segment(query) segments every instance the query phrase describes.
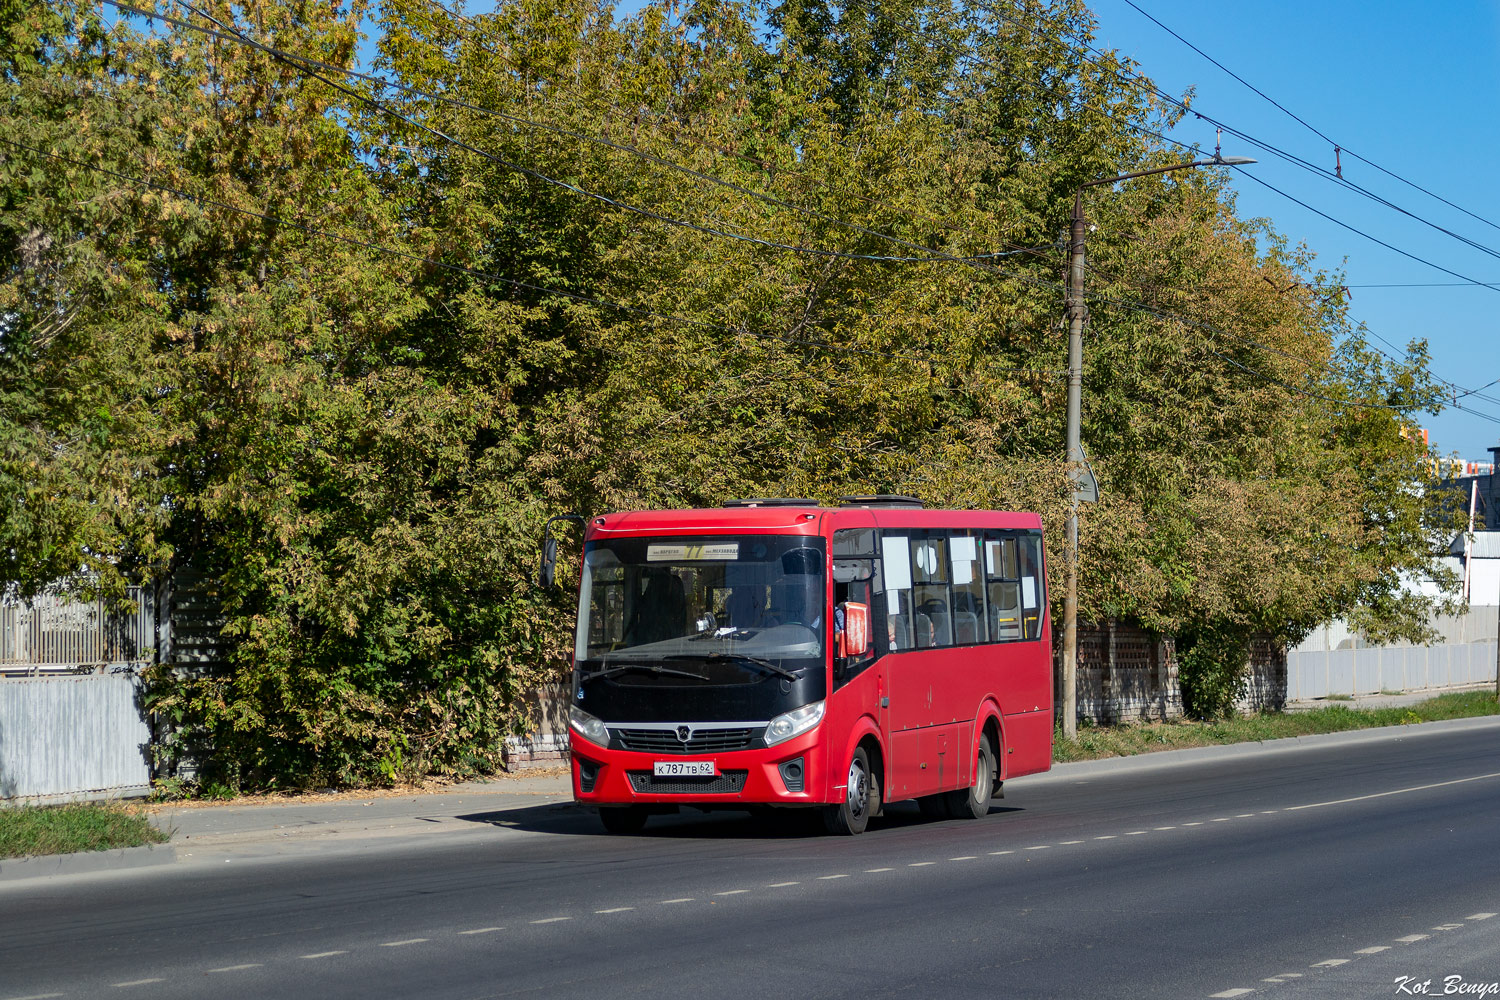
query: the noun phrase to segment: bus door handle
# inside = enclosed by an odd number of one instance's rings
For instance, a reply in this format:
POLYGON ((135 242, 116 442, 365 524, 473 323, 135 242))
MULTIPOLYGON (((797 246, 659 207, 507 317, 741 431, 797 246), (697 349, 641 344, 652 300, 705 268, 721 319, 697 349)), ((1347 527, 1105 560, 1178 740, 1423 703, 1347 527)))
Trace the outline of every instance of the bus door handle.
POLYGON ((881 697, 880 707, 884 709, 889 707, 889 697, 881 697))

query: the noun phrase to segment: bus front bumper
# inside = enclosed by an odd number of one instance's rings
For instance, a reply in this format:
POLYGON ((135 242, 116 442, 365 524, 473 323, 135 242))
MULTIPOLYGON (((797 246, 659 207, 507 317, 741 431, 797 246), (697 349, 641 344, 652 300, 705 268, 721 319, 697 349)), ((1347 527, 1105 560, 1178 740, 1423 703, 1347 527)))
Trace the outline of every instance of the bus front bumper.
POLYGON ((824 754, 816 729, 774 747, 712 754, 680 755, 605 749, 573 735, 571 742, 571 763, 574 797, 578 802, 593 805, 719 805, 811 805, 826 801, 827 783, 824 754), (713 776, 670 776, 657 774, 657 763, 677 764, 713 762, 713 776))

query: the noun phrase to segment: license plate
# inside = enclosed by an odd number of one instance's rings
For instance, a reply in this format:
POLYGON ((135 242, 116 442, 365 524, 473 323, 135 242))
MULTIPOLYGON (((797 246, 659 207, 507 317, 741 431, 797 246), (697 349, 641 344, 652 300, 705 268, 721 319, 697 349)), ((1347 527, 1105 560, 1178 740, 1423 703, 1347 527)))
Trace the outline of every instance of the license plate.
POLYGON ((691 776, 714 777, 717 773, 715 763, 711 761, 659 761, 654 761, 653 774, 657 777, 686 777, 691 776))

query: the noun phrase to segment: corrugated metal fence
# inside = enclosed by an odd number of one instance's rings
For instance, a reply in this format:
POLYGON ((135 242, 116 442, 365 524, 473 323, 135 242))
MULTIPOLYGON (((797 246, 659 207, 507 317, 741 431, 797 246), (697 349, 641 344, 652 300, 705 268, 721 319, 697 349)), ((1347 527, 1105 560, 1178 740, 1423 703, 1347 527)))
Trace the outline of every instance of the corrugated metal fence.
POLYGON ((145 794, 150 791, 149 727, 138 704, 137 670, 155 660, 158 644, 155 594, 150 588, 130 587, 127 595, 134 610, 112 611, 104 601, 75 601, 57 592, 22 601, 10 594, 0 599, 0 800, 57 801, 104 798, 145 794))
POLYGON ((1437 690, 1465 687, 1495 682, 1497 667, 1497 618, 1500 608, 1476 606, 1463 616, 1440 619, 1433 624, 1441 638, 1432 646, 1405 645, 1363 646, 1358 638, 1335 625, 1322 630, 1287 655, 1287 697, 1291 700, 1307 700, 1332 696, 1437 690))
POLYGON ((150 791, 150 771, 147 757, 150 734, 137 703, 136 679, 133 673, 0 679, 0 798, 39 801, 104 798, 145 794, 150 791))

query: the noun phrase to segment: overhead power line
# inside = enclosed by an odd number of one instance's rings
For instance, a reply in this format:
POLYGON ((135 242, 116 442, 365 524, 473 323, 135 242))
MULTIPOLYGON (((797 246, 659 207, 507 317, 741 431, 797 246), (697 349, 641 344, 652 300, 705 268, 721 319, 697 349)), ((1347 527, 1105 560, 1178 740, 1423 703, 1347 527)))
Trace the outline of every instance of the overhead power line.
POLYGON ((1343 153, 1404 184, 1492 228, 1500 230, 1500 225, 1464 208, 1416 183, 1352 151, 1299 116, 1152 15, 1132 0, 1123 1, 1186 46, 1330 145, 1335 151, 1343 153))
MULTIPOLYGON (((528 282, 333 232, 270 213, 263 213, 192 193, 176 187, 49 151, 0 136, 0 143, 61 163, 102 174, 134 185, 174 196, 196 204, 275 224, 312 236, 504 285, 520 290, 555 296, 576 302, 595 305, 644 318, 649 318, 684 326, 694 326, 721 333, 776 341, 827 352, 860 355, 929 365, 950 363, 952 359, 923 354, 882 352, 819 340, 784 335, 643 308, 600 297, 528 282)), ((1066 369, 1032 368, 993 364, 984 367, 1001 374, 1066 375, 1066 369)))
POLYGON ((136 7, 121 0, 101 0, 114 8, 143 17, 158 19, 198 33, 255 48, 307 75, 408 125, 498 165, 609 206, 674 226, 771 249, 831 258, 882 263, 911 263, 944 262, 971 263, 1049 250, 1054 244, 973 255, 945 253, 821 213, 651 154, 630 145, 487 108, 455 98, 430 93, 381 77, 317 60, 261 43, 184 0, 177 0, 183 7, 223 29, 218 31, 168 15, 136 7), (785 243, 689 222, 549 176, 539 170, 510 161, 409 117, 382 100, 358 92, 322 75, 318 70, 339 74, 403 93, 514 123, 614 149, 739 193, 924 254, 920 257, 855 253, 785 243))
MULTIPOLYGON (((420 94, 419 91, 376 77, 309 59, 268 46, 249 38, 237 30, 230 28, 188 3, 182 3, 189 10, 225 29, 228 33, 216 31, 179 19, 147 10, 143 10, 117 0, 102 0, 117 8, 148 18, 160 19, 188 30, 229 41, 247 45, 262 51, 286 63, 299 72, 312 77, 357 100, 368 104, 375 108, 435 137, 524 174, 627 210, 644 214, 670 224, 683 226, 713 235, 746 240, 777 248, 837 256, 853 256, 834 251, 821 251, 815 248, 801 248, 774 244, 741 234, 727 233, 682 220, 670 218, 648 210, 641 209, 589 191, 580 187, 548 177, 531 168, 504 160, 439 130, 415 121, 388 106, 384 102, 352 90, 317 73, 312 67, 325 68, 331 71, 348 74, 377 84, 420 94)), ((1011 273, 978 262, 978 258, 968 258, 935 253, 931 259, 958 263, 1055 290, 1061 290, 1061 285, 1011 273)), ((1163 319, 1180 321, 1231 337, 1235 336, 1215 327, 1151 309, 1136 303, 1116 302, 1122 308, 1149 313, 1163 319)), ((1182 144, 1146 129, 1139 129, 1164 141, 1186 147, 1182 144)), ((1330 401, 1356 406, 1366 405, 1346 400, 1337 400, 1330 397, 1330 401)), ((602 304, 619 305, 585 297, 579 297, 586 301, 594 301, 602 304)), ((482 110, 463 102, 455 102, 474 110, 482 110)), ((513 285, 525 285, 503 278, 499 279, 513 285)), ((358 241, 352 241, 359 245, 365 245, 372 249, 381 249, 358 241)), ((882 259, 859 254, 858 259, 882 259)), ((436 100, 452 100, 430 95, 423 95, 436 100)), ((1347 378, 1349 373, 1332 372, 1347 378)), ((560 294, 567 294, 554 289, 547 290, 560 294)), ((350 242, 349 238, 332 236, 350 242)), ((874 352, 855 351, 855 353, 880 353, 874 352)), ((1394 410, 1401 407, 1380 407, 1394 410)), ((907 355, 906 360, 918 360, 907 355)), ((881 355, 889 357, 902 357, 895 355, 881 355)), ((922 359, 931 364, 932 359, 922 359)), ((1006 369, 1013 372, 1019 369, 1006 369)))

